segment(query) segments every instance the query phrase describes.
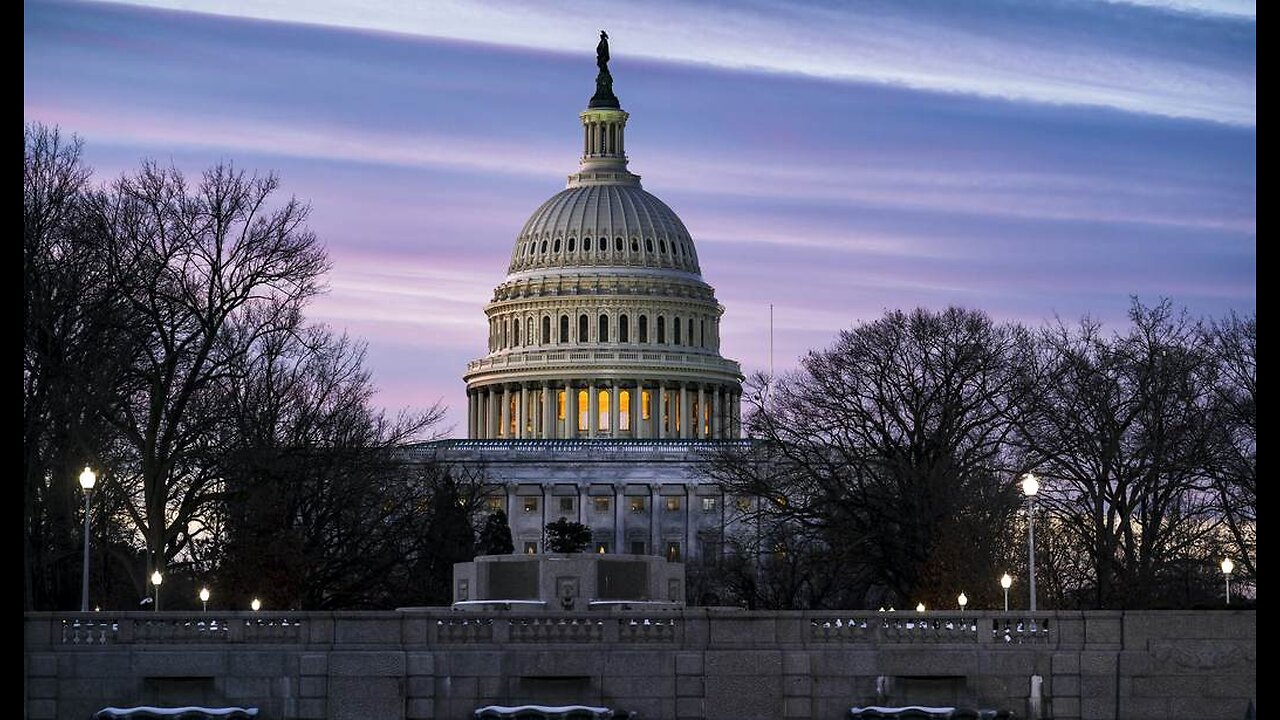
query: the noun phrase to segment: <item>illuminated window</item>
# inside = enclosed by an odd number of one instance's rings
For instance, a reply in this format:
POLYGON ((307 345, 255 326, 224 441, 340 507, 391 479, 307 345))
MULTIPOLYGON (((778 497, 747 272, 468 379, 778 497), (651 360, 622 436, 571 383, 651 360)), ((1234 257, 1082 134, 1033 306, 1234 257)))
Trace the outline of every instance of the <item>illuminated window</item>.
POLYGON ((678 512, 680 509, 680 497, 665 497, 665 507, 668 512, 678 512))
POLYGON ((662 422, 664 431, 670 433, 673 425, 672 411, 673 401, 673 393, 669 391, 661 391, 662 413, 662 422))
POLYGON ((589 398, 587 390, 580 390, 577 394, 577 402, 578 430, 584 432, 589 430, 589 398))
POLYGON ((629 508, 631 513, 643 513, 646 509, 646 499, 643 497, 633 497, 629 499, 629 508))
POLYGON ((569 513, 574 512, 574 498, 570 497, 561 497, 559 500, 559 506, 560 512, 569 513))
POLYGON ((526 497, 522 499, 522 508, 525 513, 532 513, 538 511, 538 497, 526 497))
POLYGON ((618 335, 618 342, 623 343, 629 342, 629 320, 626 314, 620 316, 619 320, 618 335))
POLYGON ((529 401, 525 408, 525 428, 526 432, 531 433, 535 431, 535 427, 537 423, 537 410, 542 406, 543 396, 542 391, 530 391, 529 396, 529 401))
POLYGON ((668 561, 673 562, 678 562, 680 559, 680 542, 671 541, 666 543, 666 549, 665 556, 668 561))
POLYGON ((608 513, 610 510, 610 498, 597 496, 592 498, 593 506, 594 511, 598 513, 608 513))
POLYGON ((512 394, 508 402, 508 435, 513 436, 516 434, 519 416, 518 415, 517 404, 518 396, 512 394))
POLYGON ((487 496, 485 500, 486 509, 490 512, 494 512, 504 509, 505 499, 503 496, 487 496))
POLYGON ((648 343, 648 325, 647 316, 643 315, 640 315, 638 321, 638 341, 641 343, 648 343))
POLYGON ((647 421, 651 419, 651 392, 648 390, 642 390, 641 395, 641 419, 647 421))
POLYGON ((556 392, 557 398, 557 419, 562 422, 566 416, 566 410, 565 406, 566 400, 566 394, 564 390, 560 390, 556 392))
POLYGON ((703 411, 703 433, 706 437, 711 435, 712 411, 712 405, 709 401, 703 411))
POLYGON ((537 554, 538 550, 538 546, 536 541, 529 541, 524 543, 524 554, 532 555, 537 554))
POLYGON ((619 393, 619 399, 618 404, 619 408, 619 430, 623 431, 627 431, 631 430, 631 391, 622 389, 619 393))
POLYGON ((606 390, 600 390, 597 395, 598 407, 598 431, 608 431, 610 428, 610 392, 606 390))
POLYGON ((595 552, 598 554, 608 554, 610 550, 609 543, 604 541, 595 543, 594 553, 595 552))
POLYGON ((578 328, 578 336, 577 341, 580 343, 584 343, 588 341, 589 337, 589 323, 587 315, 583 314, 579 317, 578 328))
POLYGON ((609 319, 607 315, 601 314, 598 319, 598 332, 597 341, 603 343, 609 341, 609 319))
POLYGON ((550 319, 547 315, 542 318, 542 344, 549 344, 551 340, 551 330, 550 319))
POLYGON ((751 507, 751 499, 747 496, 739 495, 735 500, 737 509, 741 511, 748 511, 751 507))
POLYGON ((691 428, 695 433, 699 425, 699 405, 697 393, 690 393, 689 399, 690 407, 690 413, 693 423, 691 428))
POLYGON ((704 497, 701 499, 702 507, 702 511, 705 513, 715 512, 718 508, 718 499, 714 497, 704 497))
POLYGON ((560 344, 569 342, 569 318, 565 315, 560 316, 559 339, 560 344))

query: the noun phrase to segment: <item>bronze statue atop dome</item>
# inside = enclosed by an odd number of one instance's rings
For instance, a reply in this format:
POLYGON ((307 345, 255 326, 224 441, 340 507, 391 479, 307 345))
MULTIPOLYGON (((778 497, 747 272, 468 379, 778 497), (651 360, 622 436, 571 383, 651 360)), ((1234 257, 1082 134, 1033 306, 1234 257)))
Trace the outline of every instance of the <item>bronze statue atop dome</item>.
POLYGON ((609 108, 620 109, 620 104, 612 89, 612 77, 608 69, 608 63, 610 58, 607 31, 600 30, 600 39, 596 51, 598 71, 596 82, 596 91, 589 103, 589 109, 602 108, 609 108))

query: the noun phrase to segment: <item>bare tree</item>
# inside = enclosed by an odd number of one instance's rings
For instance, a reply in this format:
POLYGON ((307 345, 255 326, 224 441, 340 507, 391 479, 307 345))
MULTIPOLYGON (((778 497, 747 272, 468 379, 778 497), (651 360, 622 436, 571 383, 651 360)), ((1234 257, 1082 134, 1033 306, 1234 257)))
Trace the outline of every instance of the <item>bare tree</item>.
POLYGON ((757 440, 749 450, 727 452, 710 464, 710 476, 732 492, 759 496, 754 521, 812 535, 846 563, 849 591, 903 599, 953 592, 957 579, 941 564, 927 577, 922 573, 946 536, 967 543, 966 566, 989 567, 1017 501, 1005 467, 1010 419, 1024 402, 1029 387, 1023 369, 1027 337, 1019 327, 995 325, 981 312, 953 308, 940 312, 890 312, 881 319, 841 333, 833 347, 806 356, 800 370, 767 387, 765 378, 756 378, 752 392, 754 409, 748 417, 748 431, 757 440), (947 526, 962 521, 966 531, 948 534, 947 526))
POLYGON ((225 418, 220 387, 242 368, 241 358, 260 338, 295 330, 299 308, 316 292, 327 266, 324 253, 306 226, 307 207, 292 198, 274 206, 270 203, 279 183, 274 175, 250 176, 223 164, 207 171, 193 188, 179 171, 148 163, 136 174, 119 179, 97 202, 99 229, 109 250, 108 269, 113 288, 128 306, 128 318, 116 330, 135 350, 128 368, 116 384, 117 402, 110 415, 128 458, 114 470, 130 499, 127 510, 145 544, 153 567, 161 569, 189 543, 191 523, 217 498, 217 475, 207 459, 218 451, 214 441, 225 418))
POLYGON ((1027 453, 1026 464, 1043 477, 1042 504, 1048 508, 1049 520, 1074 538, 1090 560, 1092 599, 1082 604, 1100 607, 1141 607, 1168 603, 1174 565, 1199 554, 1206 538, 1213 534, 1216 518, 1205 470, 1213 436, 1208 413, 1215 366, 1203 343, 1200 326, 1166 302, 1147 308, 1135 300, 1130 315, 1132 328, 1124 335, 1107 336, 1097 322, 1086 320, 1074 327, 1061 324, 1042 333, 1037 400, 1020 420, 1017 441, 1027 453))
POLYGON ((1217 381, 1212 387, 1212 409, 1214 450, 1208 469, 1218 499, 1220 512, 1230 539, 1230 556, 1235 559, 1242 581, 1256 581, 1257 476, 1256 471, 1257 436, 1256 431, 1256 318, 1232 315, 1208 328, 1207 340, 1217 366, 1217 381))

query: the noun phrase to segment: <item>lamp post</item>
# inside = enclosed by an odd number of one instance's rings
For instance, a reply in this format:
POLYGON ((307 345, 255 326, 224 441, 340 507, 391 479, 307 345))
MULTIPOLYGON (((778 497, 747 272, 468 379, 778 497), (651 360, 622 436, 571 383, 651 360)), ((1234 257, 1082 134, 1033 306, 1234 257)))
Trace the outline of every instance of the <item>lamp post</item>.
POLYGON ((924 613, 926 609, 925 606, 923 602, 920 602, 916 607, 916 611, 920 613, 924 613))
POLYGON ((957 599, 961 613, 965 610, 965 608, 968 603, 968 599, 965 593, 962 590, 957 599))
POLYGON ((255 612, 259 611, 261 607, 261 603, 259 599, 255 597, 251 602, 251 610, 255 612))
POLYGON ((96 482, 96 475, 87 465, 79 476, 79 482, 84 492, 85 509, 84 514, 84 533, 82 575, 82 593, 81 612, 87 612, 89 608, 88 598, 89 588, 90 534, 90 518, 91 494, 96 482))
POLYGON ((1226 604, 1230 605, 1230 577, 1234 569, 1234 562, 1229 558, 1225 558, 1221 563, 1220 567, 1225 579, 1226 600, 1226 604))
POLYGON ((1007 614, 1009 610, 1009 593, 1013 580, 1011 576, 1008 573, 1004 573, 1000 579, 1000 584, 1004 592, 1004 610, 1007 614))
POLYGON ((207 587, 202 587, 198 595, 199 598, 202 603, 203 612, 207 612, 207 603, 210 597, 210 593, 207 587))
POLYGON ((160 610, 160 587, 163 581, 163 576, 157 568, 151 575, 150 579, 155 589, 155 598, 154 607, 157 612, 160 610))
POLYGON ((1036 593, 1035 570, 1034 529, 1035 497, 1041 487, 1038 479, 1033 473, 1027 473, 1022 476, 1021 488, 1028 501, 1028 516, 1029 577, 1030 611, 1035 613, 1037 609, 1036 593))

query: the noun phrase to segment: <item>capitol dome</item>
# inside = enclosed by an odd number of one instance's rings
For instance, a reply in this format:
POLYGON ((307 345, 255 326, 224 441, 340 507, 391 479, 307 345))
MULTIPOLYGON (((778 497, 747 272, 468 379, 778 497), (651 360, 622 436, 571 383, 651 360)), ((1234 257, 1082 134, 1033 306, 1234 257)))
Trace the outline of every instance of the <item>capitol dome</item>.
POLYGON ((719 355, 722 307, 701 274, 692 236, 671 207, 642 188, 639 176, 629 172, 624 130, 629 117, 613 94, 606 54, 597 77, 597 92, 580 118, 584 131, 579 170, 568 177, 568 185, 535 210, 516 237, 507 274, 484 309, 489 323, 488 353, 467 366, 469 438, 548 439, 562 438, 707 439, 736 438, 740 433, 740 365, 719 355))

